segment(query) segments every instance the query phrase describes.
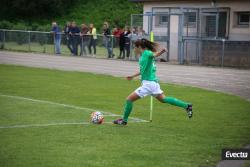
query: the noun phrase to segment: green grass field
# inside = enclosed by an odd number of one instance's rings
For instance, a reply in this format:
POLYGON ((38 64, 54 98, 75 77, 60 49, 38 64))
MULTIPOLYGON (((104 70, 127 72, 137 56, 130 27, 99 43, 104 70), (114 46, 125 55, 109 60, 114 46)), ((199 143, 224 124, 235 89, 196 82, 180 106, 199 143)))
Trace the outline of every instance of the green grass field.
MULTIPOLYGON (((115 117, 111 113, 121 115, 124 101, 127 95, 141 84, 137 80, 129 82, 124 79, 105 75, 77 72, 70 72, 5 65, 0 65, 0 161, 1 167, 53 167, 58 166, 63 167, 108 166, 115 166, 138 167, 142 166, 183 167, 212 167, 219 161, 222 148, 239 148, 250 143, 250 102, 238 97, 221 93, 190 87, 167 84, 160 84, 167 95, 176 97, 194 103, 194 116, 192 120, 188 119, 185 112, 181 109, 154 101, 153 123, 138 121, 131 119, 127 126, 116 126, 110 123, 115 117), (96 110, 106 111, 105 124, 99 125, 89 124, 90 113, 96 110)), ((135 103, 131 117, 148 120, 149 114, 149 97, 135 103)))

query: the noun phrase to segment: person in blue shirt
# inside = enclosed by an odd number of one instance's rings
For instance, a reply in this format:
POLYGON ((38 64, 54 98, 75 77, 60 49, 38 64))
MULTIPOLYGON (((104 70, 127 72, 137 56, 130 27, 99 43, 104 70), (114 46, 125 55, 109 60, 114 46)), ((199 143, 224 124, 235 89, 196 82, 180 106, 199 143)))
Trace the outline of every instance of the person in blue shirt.
POLYGON ((61 54, 61 45, 60 47, 61 43, 61 31, 59 27, 56 22, 53 22, 52 25, 52 30, 51 30, 53 34, 54 37, 55 51, 56 54, 61 54))
POLYGON ((72 22, 72 27, 70 29, 69 34, 71 35, 72 39, 72 47, 73 55, 76 56, 78 55, 78 47, 80 40, 80 30, 77 26, 75 22, 72 22))

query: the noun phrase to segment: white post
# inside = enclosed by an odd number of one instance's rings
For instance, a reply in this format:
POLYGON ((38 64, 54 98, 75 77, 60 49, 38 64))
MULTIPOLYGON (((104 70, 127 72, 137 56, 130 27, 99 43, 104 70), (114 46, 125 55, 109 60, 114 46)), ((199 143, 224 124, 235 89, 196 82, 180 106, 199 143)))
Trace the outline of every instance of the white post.
POLYGON ((150 122, 152 122, 153 110, 153 97, 151 95, 150 100, 150 122))
MULTIPOLYGON (((152 122, 153 110, 153 98, 151 95, 150 100, 150 122, 152 122)), ((154 34, 152 30, 151 29, 150 36, 150 41, 153 42, 154 42, 154 34)))

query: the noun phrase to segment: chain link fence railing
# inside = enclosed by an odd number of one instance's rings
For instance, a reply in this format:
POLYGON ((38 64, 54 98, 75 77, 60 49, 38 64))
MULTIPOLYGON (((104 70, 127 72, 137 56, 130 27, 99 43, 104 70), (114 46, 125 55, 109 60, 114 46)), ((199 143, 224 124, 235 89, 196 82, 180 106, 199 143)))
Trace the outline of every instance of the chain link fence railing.
MULTIPOLYGON (((211 39, 191 37, 183 37, 181 44, 182 46, 180 51, 183 58, 183 64, 194 64, 218 66, 250 68, 250 41, 241 41, 221 39, 211 39)), ((9 30, 0 30, 0 50, 5 50, 31 52, 55 54, 56 50, 54 40, 54 35, 50 32, 29 31, 9 30)), ((108 49, 111 51, 114 58, 118 58, 120 54, 119 38, 115 38, 114 36, 109 36, 108 38, 103 35, 98 34, 95 40, 96 48, 96 53, 92 44, 90 48, 91 36, 87 35, 81 37, 80 35, 74 36, 77 38, 76 43, 78 56, 86 56, 100 58, 108 58, 108 49)), ((134 45, 134 41, 141 38, 149 38, 149 30, 143 30, 143 35, 138 33, 138 28, 143 27, 142 22, 143 16, 138 16, 138 20, 134 19, 137 23, 135 27, 132 27, 132 33, 125 38, 129 38, 130 44, 129 50, 130 54, 128 59, 133 60, 138 60, 138 56, 133 51, 134 45)), ((60 46, 62 55, 72 55, 71 49, 73 44, 72 40, 72 36, 70 40, 69 35, 61 33, 61 44, 60 46)), ((155 41, 159 43, 161 41, 156 32, 155 41)))
MULTIPOLYGON (((17 51, 32 52, 52 54, 56 54, 56 47, 55 43, 54 34, 50 32, 31 31, 11 30, 0 29, 0 49, 5 50, 17 51)), ((75 47, 77 51, 77 56, 87 56, 99 58, 108 58, 108 49, 111 51, 113 56, 119 55, 119 46, 116 46, 120 43, 115 42, 114 35, 106 36, 101 34, 97 34, 95 40, 89 35, 80 36, 79 34, 75 35, 68 35, 60 32, 61 37, 60 45, 61 55, 73 55, 71 51, 75 47)))
POLYGON ((250 68, 250 41, 235 41, 223 39, 198 39, 194 38, 196 39, 184 39, 183 42, 183 47, 184 63, 189 64, 195 64, 208 65, 226 67, 233 67, 250 68))

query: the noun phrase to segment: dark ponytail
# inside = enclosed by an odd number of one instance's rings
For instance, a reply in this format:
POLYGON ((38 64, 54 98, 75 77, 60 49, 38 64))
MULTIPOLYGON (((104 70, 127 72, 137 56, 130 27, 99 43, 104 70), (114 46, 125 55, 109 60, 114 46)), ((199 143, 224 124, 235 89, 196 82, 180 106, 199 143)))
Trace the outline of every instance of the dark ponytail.
POLYGON ((155 43, 143 38, 144 39, 140 39, 135 42, 135 45, 137 48, 140 47, 143 49, 147 49, 146 48, 152 51, 152 52, 156 52, 158 45, 159 44, 155 43))

